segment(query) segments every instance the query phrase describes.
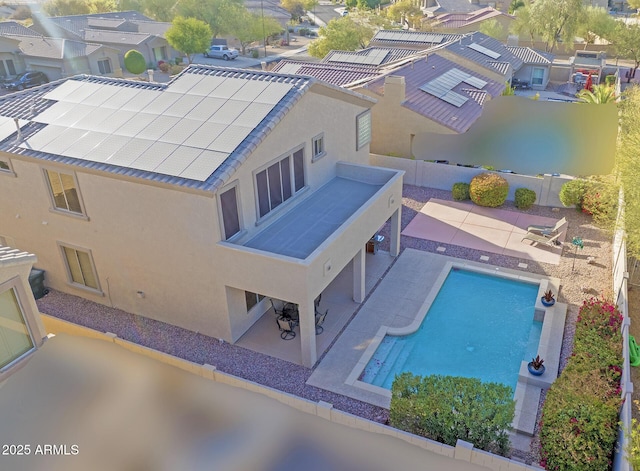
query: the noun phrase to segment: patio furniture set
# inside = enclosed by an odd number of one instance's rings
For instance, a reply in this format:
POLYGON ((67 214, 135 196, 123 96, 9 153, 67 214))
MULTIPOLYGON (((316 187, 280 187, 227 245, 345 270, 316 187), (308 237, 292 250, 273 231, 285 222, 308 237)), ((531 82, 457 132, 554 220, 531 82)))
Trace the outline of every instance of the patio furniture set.
POLYGON ((564 226, 567 222, 565 216, 563 218, 557 221, 555 225, 551 226, 543 225, 530 225, 527 229, 527 234, 523 237, 522 242, 529 240, 537 244, 554 247, 561 247, 562 243, 557 239, 564 233, 558 229, 564 226))
MULTIPOLYGON (((280 335, 283 340, 290 340, 296 337, 295 327, 299 326, 299 313, 298 304, 271 299, 271 303, 275 314, 278 327, 280 331, 280 335)), ((323 324, 328 313, 328 308, 323 313, 319 309, 321 295, 314 300, 315 314, 315 330, 317 335, 321 334, 324 329, 323 324)))

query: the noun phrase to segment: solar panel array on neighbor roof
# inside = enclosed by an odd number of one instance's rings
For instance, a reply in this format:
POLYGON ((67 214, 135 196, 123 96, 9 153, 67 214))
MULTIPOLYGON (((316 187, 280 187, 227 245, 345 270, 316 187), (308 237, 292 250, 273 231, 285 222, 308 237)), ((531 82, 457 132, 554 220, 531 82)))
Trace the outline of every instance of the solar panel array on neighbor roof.
POLYGON ((357 64, 376 65, 380 65, 384 60, 390 51, 386 49, 375 49, 370 51, 366 55, 360 54, 353 54, 337 52, 333 54, 329 60, 329 62, 343 62, 357 64))
POLYGON ((379 31, 376 35, 374 39, 391 41, 414 42, 438 44, 442 42, 445 36, 440 34, 407 32, 401 31, 394 31, 386 30, 384 31, 379 31))
POLYGON ((165 89, 144 89, 119 86, 115 84, 68 80, 42 97, 57 102, 31 120, 46 125, 43 129, 28 137, 19 147, 94 162, 99 162, 201 181, 205 181, 224 161, 292 88, 293 84, 270 80, 247 79, 231 76, 184 74, 165 89))
POLYGON ((487 82, 471 75, 456 68, 452 68, 440 76, 422 85, 420 89, 457 107, 461 107, 469 99, 455 92, 451 90, 462 82, 466 83, 476 88, 481 89, 487 85, 487 82))
POLYGON ((472 43, 468 45, 468 47, 489 57, 494 59, 498 59, 501 55, 501 54, 478 44, 476 43, 472 43))

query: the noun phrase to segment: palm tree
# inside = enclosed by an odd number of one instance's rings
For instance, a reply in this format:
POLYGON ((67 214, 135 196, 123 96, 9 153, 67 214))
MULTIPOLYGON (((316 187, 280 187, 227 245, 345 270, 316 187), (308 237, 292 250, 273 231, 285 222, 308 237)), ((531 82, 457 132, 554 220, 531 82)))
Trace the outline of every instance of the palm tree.
POLYGON ((605 84, 601 84, 599 85, 594 85, 591 91, 585 88, 579 91, 577 95, 581 102, 592 104, 603 104, 612 102, 616 100, 615 91, 614 87, 609 86, 605 84))

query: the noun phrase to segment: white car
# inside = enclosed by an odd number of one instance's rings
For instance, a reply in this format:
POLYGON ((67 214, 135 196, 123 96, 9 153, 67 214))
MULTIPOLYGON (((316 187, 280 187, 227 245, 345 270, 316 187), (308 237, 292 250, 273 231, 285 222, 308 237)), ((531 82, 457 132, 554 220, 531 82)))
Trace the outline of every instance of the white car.
POLYGON ((229 48, 225 45, 212 45, 209 50, 205 51, 204 56, 207 57, 222 59, 227 60, 232 60, 238 57, 240 53, 235 49, 229 48))

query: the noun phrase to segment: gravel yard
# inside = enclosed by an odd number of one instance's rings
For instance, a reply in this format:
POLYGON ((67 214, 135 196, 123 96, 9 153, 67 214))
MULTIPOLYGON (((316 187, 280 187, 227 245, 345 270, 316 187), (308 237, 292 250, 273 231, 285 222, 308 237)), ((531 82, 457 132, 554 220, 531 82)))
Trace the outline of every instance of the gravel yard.
MULTIPOLYGON (((214 365, 221 371, 314 401, 322 400, 332 404, 337 409, 379 422, 385 422, 389 414, 386 410, 305 384, 312 371, 304 367, 228 344, 206 336, 87 301, 78 297, 53 291, 36 302, 41 312, 104 332, 112 332, 124 339, 159 350, 196 363, 214 365)), ((558 209, 534 206, 527 213, 559 219, 564 216, 569 220, 565 245, 559 265, 544 264, 460 247, 402 236, 401 248, 411 248, 435 253, 438 246, 446 246, 446 255, 478 262, 481 255, 490 255, 490 264, 518 270, 518 262, 528 263, 527 271, 560 278, 562 287, 555 299, 568 305, 560 367, 564 367, 571 350, 576 315, 583 300, 593 296, 612 297, 612 251, 611 236, 602 232, 592 225, 589 216, 571 209, 558 209), (583 238, 584 248, 577 253, 570 242, 575 235, 583 238), (587 257, 594 257, 589 264, 587 257)), ((405 185, 403 195, 402 229, 406 226, 425 203, 431 198, 451 200, 451 192, 405 185)), ((528 461, 535 460, 535 439, 533 452, 519 457, 528 461)), ((388 249, 388 226, 380 232, 387 236, 381 248, 388 249)), ((501 209, 519 211, 512 203, 508 202, 501 209)))

